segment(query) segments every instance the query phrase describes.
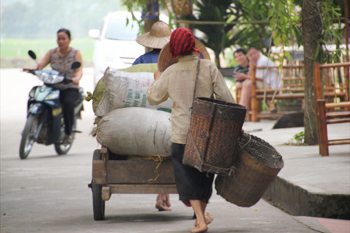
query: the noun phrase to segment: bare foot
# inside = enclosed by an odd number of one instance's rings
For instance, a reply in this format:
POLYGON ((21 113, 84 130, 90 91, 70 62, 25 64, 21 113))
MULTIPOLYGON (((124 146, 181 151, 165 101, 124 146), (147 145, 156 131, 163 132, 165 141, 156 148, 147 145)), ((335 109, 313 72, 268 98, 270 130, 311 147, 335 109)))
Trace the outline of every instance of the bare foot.
POLYGON ((198 225, 194 227, 191 231, 191 233, 203 233, 207 232, 208 228, 209 227, 205 224, 198 224, 198 225))
MULTIPOLYGON (((205 212, 205 220, 207 225, 209 225, 214 219, 211 214, 207 212, 206 214, 205 212)), ((197 221, 196 219, 194 227, 195 226, 197 226, 197 221)))
POLYGON ((155 208, 156 208, 160 211, 171 211, 171 208, 165 204, 163 203, 165 202, 157 202, 155 206, 155 208))
POLYGON ((205 213, 205 219, 208 226, 214 219, 214 217, 208 212, 205 213))
POLYGON ((158 194, 155 207, 156 208, 160 211, 169 211, 171 210, 170 206, 171 207, 169 196, 168 194, 158 194))

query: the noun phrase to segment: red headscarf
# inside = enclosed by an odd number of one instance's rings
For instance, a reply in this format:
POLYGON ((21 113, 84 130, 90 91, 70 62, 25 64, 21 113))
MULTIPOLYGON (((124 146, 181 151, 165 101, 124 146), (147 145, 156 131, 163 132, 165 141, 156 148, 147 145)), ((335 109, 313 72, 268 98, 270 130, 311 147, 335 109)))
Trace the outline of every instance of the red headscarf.
POLYGON ((172 33, 170 39, 170 51, 173 57, 177 57, 183 55, 188 54, 192 52, 199 52, 199 51, 195 46, 195 39, 191 31, 187 28, 176 28, 172 33))

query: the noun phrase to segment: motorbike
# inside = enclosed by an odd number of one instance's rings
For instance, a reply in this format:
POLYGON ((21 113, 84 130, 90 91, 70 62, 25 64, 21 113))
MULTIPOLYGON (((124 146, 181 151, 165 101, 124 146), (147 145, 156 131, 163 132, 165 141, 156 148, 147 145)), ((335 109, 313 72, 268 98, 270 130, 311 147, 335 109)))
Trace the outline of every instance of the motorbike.
MULTIPOLYGON (((71 80, 66 78, 66 74, 62 74, 54 70, 23 69, 24 72, 30 73, 38 77, 44 84, 40 86, 35 86, 30 90, 27 105, 27 119, 22 134, 19 151, 20 159, 26 159, 32 150, 34 143, 49 145, 54 145, 55 150, 58 155, 63 155, 68 153, 72 146, 73 142, 66 142, 63 140, 65 135, 65 129, 62 110, 62 106, 60 102, 60 93, 59 84, 71 82, 71 80)), ((76 122, 78 118, 81 119, 81 113, 83 110, 83 90, 80 88, 81 99, 76 104, 74 111, 75 116, 73 126, 73 139, 76 133, 80 133, 80 131, 76 130, 76 122)), ((71 64, 71 69, 77 69, 81 66, 80 62, 76 61, 71 64)), ((28 51, 28 55, 36 62, 36 55, 32 50, 28 51)))

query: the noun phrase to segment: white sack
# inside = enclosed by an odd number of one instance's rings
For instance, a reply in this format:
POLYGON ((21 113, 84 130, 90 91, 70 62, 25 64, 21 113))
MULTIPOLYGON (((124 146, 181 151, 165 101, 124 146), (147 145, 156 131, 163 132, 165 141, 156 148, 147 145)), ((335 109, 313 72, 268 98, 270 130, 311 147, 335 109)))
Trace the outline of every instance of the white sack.
POLYGON ((125 155, 153 156, 155 155, 166 156, 170 156, 171 148, 171 144, 170 137, 171 133, 170 122, 170 113, 167 112, 144 108, 131 107, 129 108, 115 109, 104 116, 99 122, 97 126, 96 138, 101 145, 105 146, 112 152, 116 154, 125 155))
POLYGON ((102 98, 97 107, 95 112, 96 116, 103 116, 109 112, 113 110, 118 108, 133 107, 143 107, 156 109, 163 108, 171 110, 172 103, 171 100, 167 100, 167 101, 155 106, 150 105, 147 100, 147 90, 154 80, 153 73, 149 72, 127 72, 108 68, 105 72, 103 79, 105 86, 105 90, 102 98))

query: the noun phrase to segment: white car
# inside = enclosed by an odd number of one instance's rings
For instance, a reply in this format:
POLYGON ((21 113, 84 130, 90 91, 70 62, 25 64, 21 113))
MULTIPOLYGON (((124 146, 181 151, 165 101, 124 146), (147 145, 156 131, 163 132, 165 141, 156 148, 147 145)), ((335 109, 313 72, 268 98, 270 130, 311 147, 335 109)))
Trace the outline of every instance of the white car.
MULTIPOLYGON (((145 53, 145 47, 137 43, 136 39, 139 32, 139 25, 134 20, 133 22, 131 13, 124 11, 119 11, 117 12, 109 12, 104 18, 101 30, 97 29, 93 29, 89 30, 89 36, 95 40, 93 59, 94 71, 94 85, 103 76, 104 72, 107 67, 115 68, 119 69, 131 66, 136 58, 145 53)), ((135 17, 139 19, 141 18, 141 12, 134 12, 135 17)), ((166 16, 165 17, 161 15, 161 20, 164 20, 168 20, 166 16)))
MULTIPOLYGON (((132 20, 132 15, 128 12, 113 12, 106 14, 101 29, 102 30, 94 29, 89 30, 89 36, 96 40, 94 47, 93 59, 94 71, 94 85, 103 76, 104 72, 107 67, 116 68, 123 68, 131 66, 134 60, 145 52, 145 48, 136 42, 136 38, 139 31, 139 27, 137 23, 132 20)), ((136 17, 140 17, 140 13, 136 13, 136 17)))

